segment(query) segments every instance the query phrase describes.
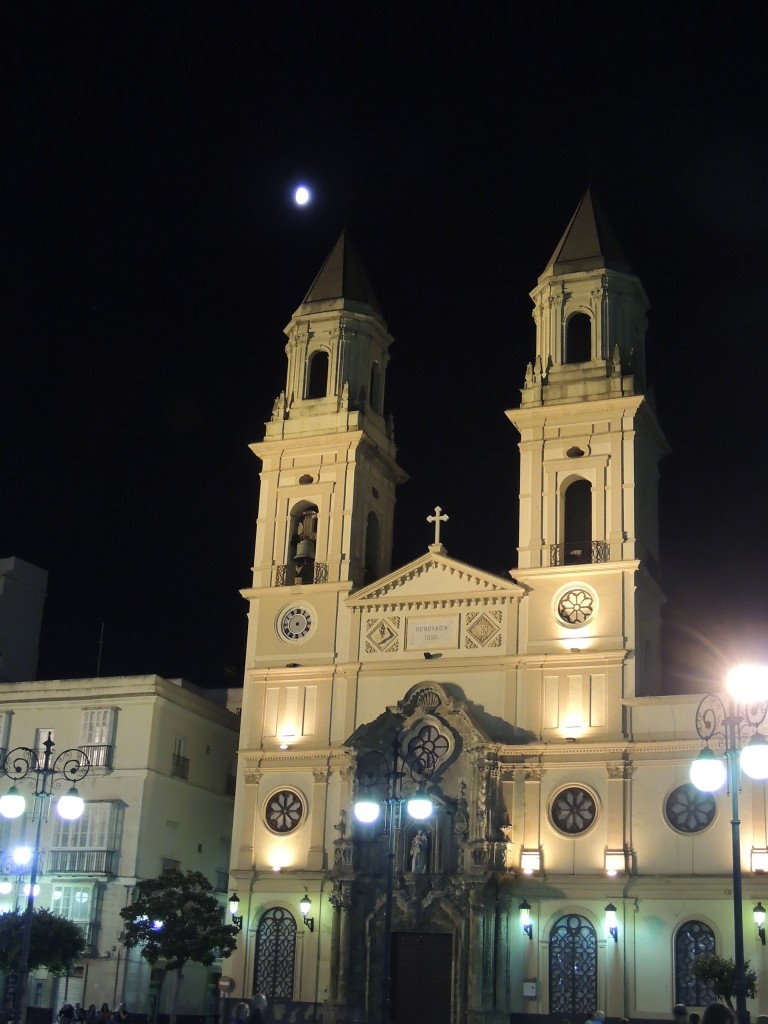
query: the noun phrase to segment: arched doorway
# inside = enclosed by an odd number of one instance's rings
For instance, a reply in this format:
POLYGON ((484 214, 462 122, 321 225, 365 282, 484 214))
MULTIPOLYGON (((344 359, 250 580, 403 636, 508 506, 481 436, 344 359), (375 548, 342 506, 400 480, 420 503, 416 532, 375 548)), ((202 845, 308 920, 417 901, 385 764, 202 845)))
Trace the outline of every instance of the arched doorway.
POLYGON ((585 1021, 597 1008, 597 934, 589 921, 580 915, 570 914, 557 920, 550 931, 549 952, 549 1014, 585 1021))
POLYGON ((297 927, 294 917, 287 909, 277 907, 266 911, 261 918, 257 929, 253 986, 253 993, 263 993, 269 999, 289 1000, 293 998, 296 934, 297 927))

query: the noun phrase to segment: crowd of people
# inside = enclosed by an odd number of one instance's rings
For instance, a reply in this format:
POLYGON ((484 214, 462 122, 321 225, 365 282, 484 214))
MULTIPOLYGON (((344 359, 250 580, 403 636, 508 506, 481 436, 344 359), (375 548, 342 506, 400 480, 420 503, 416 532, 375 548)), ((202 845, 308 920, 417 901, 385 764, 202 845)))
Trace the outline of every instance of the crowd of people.
POLYGON ((108 1022, 115 1022, 115 1024, 131 1024, 131 1018, 127 1011, 126 1004, 121 1002, 113 1012, 105 1001, 99 1010, 92 1002, 86 1010, 78 1001, 73 1005, 66 1001, 59 1011, 57 1017, 58 1024, 108 1024, 108 1022))

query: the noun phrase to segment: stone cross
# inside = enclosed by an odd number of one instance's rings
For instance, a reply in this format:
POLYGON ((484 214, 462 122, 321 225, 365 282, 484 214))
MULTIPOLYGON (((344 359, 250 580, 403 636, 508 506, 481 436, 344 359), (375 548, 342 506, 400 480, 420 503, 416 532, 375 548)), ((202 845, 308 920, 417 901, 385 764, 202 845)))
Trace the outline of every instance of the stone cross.
POLYGON ((436 514, 427 516, 427 522, 435 524, 435 546, 440 546, 440 523, 448 521, 449 517, 447 514, 442 514, 442 510, 440 506, 436 506, 434 512, 436 514))

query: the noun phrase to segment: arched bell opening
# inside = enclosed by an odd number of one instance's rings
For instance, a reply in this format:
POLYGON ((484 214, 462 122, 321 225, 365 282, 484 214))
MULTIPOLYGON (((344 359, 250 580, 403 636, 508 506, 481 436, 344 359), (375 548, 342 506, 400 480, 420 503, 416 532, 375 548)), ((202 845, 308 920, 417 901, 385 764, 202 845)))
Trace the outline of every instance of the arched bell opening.
POLYGON ((292 568, 292 583, 310 584, 314 582, 314 573, 317 539, 318 509, 316 505, 301 501, 291 512, 287 563, 292 568))
POLYGON ((585 313, 578 312, 571 315, 566 322, 564 359, 565 364, 583 363, 592 360, 592 322, 590 317, 585 313))
POLYGON ((577 479, 568 486, 563 495, 563 530, 564 552, 563 564, 583 564, 592 562, 592 487, 587 479, 577 479))
POLYGON ((310 356, 307 375, 306 399, 317 399, 326 397, 328 393, 329 361, 328 351, 318 350, 310 356))

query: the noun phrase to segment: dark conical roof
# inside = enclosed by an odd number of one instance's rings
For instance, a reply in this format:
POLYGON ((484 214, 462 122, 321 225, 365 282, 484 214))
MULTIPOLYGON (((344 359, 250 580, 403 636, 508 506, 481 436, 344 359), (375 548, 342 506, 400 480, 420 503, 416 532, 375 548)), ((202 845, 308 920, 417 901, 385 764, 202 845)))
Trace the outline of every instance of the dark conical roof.
POLYGON ((364 268, 357 248, 345 229, 326 259, 301 304, 342 300, 365 305, 380 315, 380 309, 364 268))
POLYGON ((632 269, 600 207, 588 189, 576 209, 542 276, 546 275, 604 268, 632 273, 632 269))

